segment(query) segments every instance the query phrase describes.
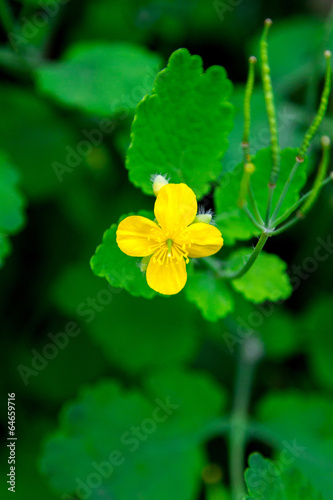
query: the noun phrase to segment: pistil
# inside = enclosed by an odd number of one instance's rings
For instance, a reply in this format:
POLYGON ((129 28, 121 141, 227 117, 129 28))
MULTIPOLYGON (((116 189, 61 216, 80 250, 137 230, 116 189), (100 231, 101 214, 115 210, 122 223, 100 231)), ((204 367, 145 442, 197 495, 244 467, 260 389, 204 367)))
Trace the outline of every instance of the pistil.
POLYGON ((171 239, 168 239, 167 241, 168 253, 168 257, 171 257, 171 253, 172 245, 173 243, 171 239))

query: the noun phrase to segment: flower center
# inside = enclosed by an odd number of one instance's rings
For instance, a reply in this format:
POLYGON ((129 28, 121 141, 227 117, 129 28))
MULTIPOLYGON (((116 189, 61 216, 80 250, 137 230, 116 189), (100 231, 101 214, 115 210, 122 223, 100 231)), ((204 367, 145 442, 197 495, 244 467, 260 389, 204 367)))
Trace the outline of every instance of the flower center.
POLYGON ((168 253, 168 257, 171 257, 171 253, 173 241, 170 239, 167 240, 168 253))

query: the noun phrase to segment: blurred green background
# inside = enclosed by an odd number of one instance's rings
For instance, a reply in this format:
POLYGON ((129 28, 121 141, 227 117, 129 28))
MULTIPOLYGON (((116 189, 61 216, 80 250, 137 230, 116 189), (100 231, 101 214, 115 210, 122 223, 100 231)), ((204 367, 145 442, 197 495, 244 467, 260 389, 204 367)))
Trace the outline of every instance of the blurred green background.
MULTIPOLYGON (((67 2, 24 0, 8 2, 12 14, 1 1, 2 21, 0 56, 0 213, 0 240, 1 382, 1 422, 3 439, 7 436, 6 393, 16 392, 17 418, 17 500, 58 498, 38 471, 37 462, 45 435, 56 428, 60 408, 84 386, 110 376, 128 387, 138 387, 154 370, 185 366, 209 372, 227 396, 226 408, 230 407, 236 358, 223 340, 223 334, 257 309, 240 300, 233 317, 216 323, 207 323, 193 305, 186 302, 183 293, 168 299, 158 297, 150 301, 128 295, 124 290, 109 291, 107 282, 94 276, 88 263, 105 230, 124 213, 152 208, 154 202, 129 183, 124 163, 135 106, 151 88, 154 77, 173 51, 182 46, 203 57, 205 68, 216 63, 225 67, 235 87, 232 100, 237 111, 229 149, 223 160, 223 169, 230 170, 242 159, 239 147, 242 133, 241 103, 247 71, 247 56, 258 53, 257 42, 266 16, 274 19, 270 40, 272 75, 278 101, 282 146, 297 146, 315 111, 323 77, 322 50, 333 47, 331 1, 254 0, 209 2, 202 0, 147 1, 71 0, 67 2), (51 343, 50 334, 56 335, 74 320, 81 332, 70 338, 64 349, 58 348, 53 360, 40 360, 46 345, 51 343)), ((332 285, 333 251, 323 262, 313 261, 314 249, 333 234, 333 187, 326 187, 307 221, 269 242, 267 247, 287 261, 295 287, 294 295, 258 325, 253 325, 265 343, 265 355, 255 379, 252 405, 271 406, 271 418, 284 409, 293 425, 286 430, 291 439, 298 436, 297 420, 304 436, 312 436, 318 450, 317 465, 332 459, 332 447, 324 451, 318 440, 333 443, 332 395, 333 385, 332 285), (305 403, 314 408, 324 405, 318 415, 305 409, 305 403)), ((268 145, 263 99, 258 89, 253 98, 253 148, 257 150, 268 145)), ((215 479, 229 489, 228 466, 225 442, 220 438, 208 441, 206 462, 218 464, 223 474, 215 479)), ((253 438, 246 452, 257 450, 272 456, 272 447, 253 438)), ((333 136, 332 104, 320 132, 333 136)), ((211 499, 204 480, 194 498, 211 499)), ((1 476, 7 475, 7 449, 2 449, 1 476)), ((312 147, 312 166, 319 160, 318 142, 312 147)), ((269 421, 264 409, 256 411, 269 421)), ((228 498, 225 492, 220 493, 219 499, 228 498)), ((325 498, 329 498, 330 479, 325 498)))

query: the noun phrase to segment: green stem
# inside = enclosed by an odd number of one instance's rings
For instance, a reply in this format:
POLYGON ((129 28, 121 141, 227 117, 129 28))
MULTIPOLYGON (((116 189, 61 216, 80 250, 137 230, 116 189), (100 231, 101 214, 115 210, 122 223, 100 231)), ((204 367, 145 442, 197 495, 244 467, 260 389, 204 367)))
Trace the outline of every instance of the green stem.
POLYGON ((280 196, 274 211, 271 219, 270 220, 270 226, 271 228, 274 224, 280 210, 290 186, 293 179, 297 171, 299 164, 303 162, 303 159, 296 157, 296 160, 294 165, 289 175, 285 185, 280 196))
POLYGON ((245 275, 250 269, 253 265, 261 252, 269 236, 270 235, 265 232, 264 231, 261 235, 259 240, 251 255, 243 267, 239 270, 232 274, 228 273, 229 274, 222 276, 231 279, 238 279, 245 275))
POLYGON ((322 149, 323 149, 321 162, 320 163, 311 193, 311 194, 300 210, 300 216, 305 216, 310 210, 320 194, 322 183, 324 179, 327 172, 328 167, 330 158, 330 146, 331 142, 328 136, 322 136, 322 149))
POLYGON ((268 238, 274 232, 268 232, 264 231, 261 235, 257 244, 249 258, 242 268, 232 273, 228 270, 227 265, 224 270, 221 265, 226 264, 218 260, 213 257, 208 257, 201 259, 206 265, 210 269, 216 274, 217 278, 222 279, 238 279, 242 277, 252 267, 263 248, 268 238))
POLYGON ((276 185, 269 184, 268 186, 269 190, 268 195, 268 199, 266 211, 266 215, 265 224, 267 228, 269 225, 271 210, 272 203, 274 192, 276 185))
POLYGON ((259 224, 263 226, 264 226, 264 222, 259 211, 254 195, 251 183, 249 183, 248 190, 248 195, 251 206, 254 213, 254 215, 258 223, 259 224))
MULTIPOLYGON (((277 219, 276 218, 275 225, 277 226, 289 217, 302 203, 306 201, 313 191, 313 189, 312 189, 306 193, 281 216, 277 219)), ((325 180, 321 182, 320 187, 324 187, 328 183, 333 181, 333 172, 332 174, 328 176, 325 180)))
POLYGON ((253 225, 261 231, 262 231, 266 228, 261 224, 259 224, 255 217, 253 215, 250 211, 246 205, 245 205, 242 207, 244 211, 248 217, 251 221, 253 225))
POLYGON ((277 235, 283 232, 291 227, 301 220, 301 218, 297 215, 289 221, 278 228, 279 229, 274 230, 274 235, 277 235))
POLYGON ((13 32, 15 28, 15 21, 10 8, 6 0, 0 0, 0 18, 7 35, 9 34, 7 33, 13 32))
POLYGON ((244 341, 240 348, 240 352, 237 362, 237 372, 235 386, 233 410, 231 416, 231 422, 229 444, 230 478, 231 482, 232 498, 238 500, 245 497, 246 493, 244 478, 246 440, 247 434, 248 410, 255 365, 261 355, 261 346, 257 338, 249 338, 244 341))

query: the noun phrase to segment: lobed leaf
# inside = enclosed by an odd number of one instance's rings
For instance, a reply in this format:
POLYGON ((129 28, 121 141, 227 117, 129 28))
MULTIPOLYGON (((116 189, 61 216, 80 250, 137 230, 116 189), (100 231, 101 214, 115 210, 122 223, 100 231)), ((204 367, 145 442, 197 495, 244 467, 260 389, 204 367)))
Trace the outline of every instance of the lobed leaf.
POLYGON ((139 103, 132 126, 131 135, 132 142, 128 151, 126 166, 129 170, 130 180, 148 194, 153 194, 150 178, 153 174, 160 173, 169 175, 172 182, 183 182, 191 186, 199 199, 209 191, 211 182, 217 179, 221 171, 221 159, 228 145, 227 136, 232 127, 232 107, 228 100, 231 92, 231 82, 227 79, 225 70, 219 66, 212 66, 204 73, 200 56, 193 56, 185 49, 179 49, 172 54, 166 68, 157 75, 152 92, 139 103))
POLYGON ((125 43, 80 42, 71 47, 60 62, 44 64, 36 72, 36 83, 40 91, 50 96, 64 105, 77 108, 83 111, 101 116, 107 116, 124 111, 133 111, 137 104, 151 89, 154 78, 161 64, 161 60, 158 55, 133 44, 125 43))
POLYGON ((114 381, 107 380, 85 390, 76 401, 64 407, 61 416, 59 429, 46 442, 41 460, 41 470, 48 478, 53 488, 62 494, 78 494, 88 488, 91 500, 97 500, 101 494, 114 500, 120 500, 124 498, 154 500, 171 500, 175 498, 190 500, 198 494, 200 483, 200 471, 204 463, 201 447, 203 429, 220 411, 224 403, 224 396, 214 382, 204 374, 169 371, 155 374, 146 380, 144 390, 126 390, 114 381), (90 486, 89 477, 94 474, 99 478, 97 487, 90 486), (104 473, 96 474, 101 467, 104 473))
POLYGON ((307 500, 321 500, 321 495, 315 491, 309 481, 297 469, 289 467, 282 463, 276 462, 263 458, 261 454, 257 453, 252 453, 249 458, 249 468, 244 472, 249 494, 248 500, 294 500, 298 499, 307 500))
MULTIPOLYGON (((232 280, 231 283, 235 290, 243 294, 249 300, 256 303, 260 303, 267 300, 276 301, 288 298, 292 292, 292 288, 286 270, 287 264, 276 255, 261 252, 256 261, 249 271, 241 278, 232 280)), ((233 253, 228 260, 228 266, 231 271, 235 271, 241 268, 251 255, 252 251, 247 249, 240 249, 233 253)))
POLYGON ((215 321, 228 315, 234 308, 233 298, 229 288, 225 281, 219 280, 209 271, 196 272, 192 275, 189 275, 185 289, 185 293, 188 300, 196 305, 201 311, 204 318, 210 321, 215 321))
MULTIPOLYGON (((116 236, 117 224, 113 224, 104 234, 102 244, 98 246, 95 253, 90 262, 93 272, 98 276, 105 277, 112 287, 119 288, 123 288, 133 295, 148 298, 153 298, 157 293, 148 286, 145 275, 140 269, 138 264, 140 260, 127 255, 120 250, 116 242, 116 236)), ((153 220, 153 214, 143 212, 139 212, 138 215, 147 216, 153 220)), ((135 214, 131 213, 122 218, 135 214)))
POLYGON ((276 456, 278 461, 287 460, 304 474, 315 488, 321 493, 323 500, 331 500, 333 488, 333 477, 331 473, 333 466, 333 404, 330 398, 311 393, 300 393, 296 389, 269 395, 260 402, 257 411, 257 417, 262 424, 261 429, 264 434, 271 437, 277 452, 276 456))

